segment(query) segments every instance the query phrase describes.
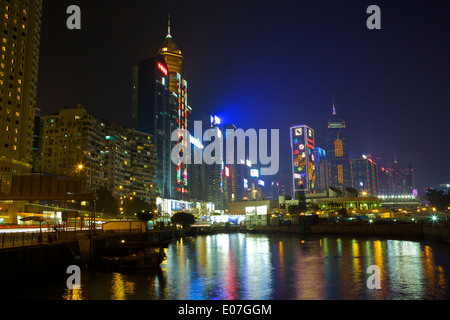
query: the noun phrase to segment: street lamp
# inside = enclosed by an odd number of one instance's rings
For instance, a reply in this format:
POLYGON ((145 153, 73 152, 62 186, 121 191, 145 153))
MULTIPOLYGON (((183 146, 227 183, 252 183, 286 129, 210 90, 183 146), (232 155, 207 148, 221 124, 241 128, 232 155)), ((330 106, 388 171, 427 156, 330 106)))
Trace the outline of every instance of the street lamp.
MULTIPOLYGON (((89 228, 95 233, 95 205, 94 203, 95 199, 93 199, 91 208, 94 208, 93 212, 90 214, 89 219, 90 224, 89 228)), ((89 194, 92 194, 92 164, 89 168, 89 194)), ((77 169, 80 173, 85 170, 85 165, 82 163, 78 163, 77 165, 77 169)))

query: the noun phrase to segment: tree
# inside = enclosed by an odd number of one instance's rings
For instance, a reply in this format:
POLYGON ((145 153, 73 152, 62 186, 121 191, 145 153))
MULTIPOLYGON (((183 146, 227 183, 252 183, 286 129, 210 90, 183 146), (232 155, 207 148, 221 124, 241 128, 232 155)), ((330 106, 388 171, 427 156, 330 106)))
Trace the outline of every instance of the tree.
POLYGON ((153 219, 155 215, 152 212, 148 211, 143 211, 145 212, 140 212, 136 213, 136 218, 137 216, 138 220, 145 222, 146 230, 147 232, 147 222, 153 219))
POLYGON ((97 212, 101 212, 104 216, 111 217, 116 217, 119 211, 119 207, 117 202, 113 195, 112 194, 108 189, 104 187, 96 191, 97 200, 96 203, 96 208, 97 212))
POLYGON ((450 205, 450 198, 449 194, 444 194, 444 192, 442 191, 438 191, 431 189, 427 189, 425 195, 426 200, 428 201, 431 206, 435 207, 439 211, 443 211, 447 210, 450 205))
POLYGON ((196 219, 195 219, 194 215, 191 214, 186 212, 178 212, 174 214, 171 219, 173 223, 177 224, 181 224, 183 228, 187 228, 191 225, 194 224, 196 219))
POLYGON ((343 217, 347 217, 348 215, 347 209, 345 208, 341 208, 336 212, 339 212, 337 213, 343 217))
POLYGON ((133 216, 138 213, 140 212, 147 211, 153 212, 154 208, 152 204, 152 203, 146 201, 140 198, 135 197, 131 197, 129 198, 125 198, 124 203, 123 205, 126 216, 133 216))

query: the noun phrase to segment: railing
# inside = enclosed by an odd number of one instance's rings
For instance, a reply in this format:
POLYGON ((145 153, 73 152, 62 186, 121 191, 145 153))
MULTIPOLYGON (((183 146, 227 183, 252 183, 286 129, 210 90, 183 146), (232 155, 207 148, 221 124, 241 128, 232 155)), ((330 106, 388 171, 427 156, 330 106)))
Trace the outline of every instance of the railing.
POLYGON ((59 243, 67 241, 74 241, 80 239, 117 236, 122 235, 130 235, 141 234, 143 230, 139 229, 109 230, 96 229, 94 233, 92 230, 69 230, 47 231, 20 232, 0 233, 0 249, 28 246, 40 245, 44 244, 59 243))

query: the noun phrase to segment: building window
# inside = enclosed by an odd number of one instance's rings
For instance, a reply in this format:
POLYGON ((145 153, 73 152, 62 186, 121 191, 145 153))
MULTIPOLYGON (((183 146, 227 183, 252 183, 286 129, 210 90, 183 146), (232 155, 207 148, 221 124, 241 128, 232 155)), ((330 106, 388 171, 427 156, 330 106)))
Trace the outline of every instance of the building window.
POLYGON ((334 143, 335 149, 335 157, 343 157, 343 144, 341 139, 337 138, 334 143))
POLYGON ((343 167, 342 165, 338 165, 337 167, 338 171, 337 169, 338 173, 338 182, 339 184, 343 184, 344 180, 343 182, 343 167))

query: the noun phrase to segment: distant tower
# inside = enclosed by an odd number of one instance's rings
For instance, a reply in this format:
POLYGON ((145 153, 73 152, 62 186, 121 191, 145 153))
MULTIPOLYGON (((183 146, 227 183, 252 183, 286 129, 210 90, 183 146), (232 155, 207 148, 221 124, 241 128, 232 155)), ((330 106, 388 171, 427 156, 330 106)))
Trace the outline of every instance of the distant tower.
POLYGON ((330 162, 331 166, 331 186, 344 191, 346 187, 350 187, 351 183, 350 168, 348 144, 346 132, 346 124, 344 120, 337 116, 336 109, 334 103, 334 97, 333 100, 333 110, 332 117, 329 119, 327 132, 326 149, 327 158, 330 162))

